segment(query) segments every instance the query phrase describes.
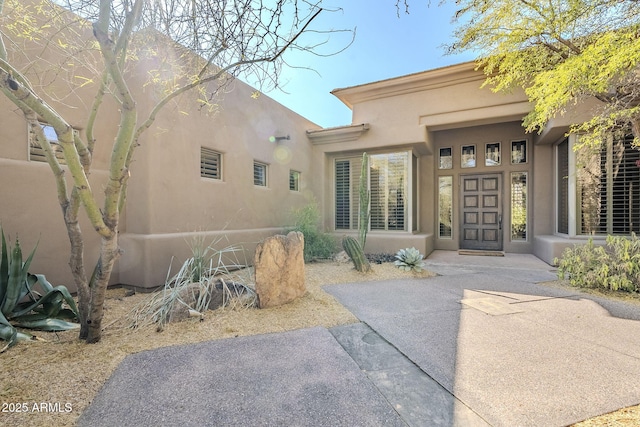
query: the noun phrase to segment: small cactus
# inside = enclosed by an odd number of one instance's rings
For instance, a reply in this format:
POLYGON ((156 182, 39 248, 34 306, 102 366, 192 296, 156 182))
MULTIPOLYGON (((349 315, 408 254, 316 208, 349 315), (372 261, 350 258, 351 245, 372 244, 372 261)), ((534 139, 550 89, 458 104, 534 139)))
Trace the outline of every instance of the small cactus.
POLYGON ((367 272, 371 270, 371 267, 369 262, 365 256, 362 248, 359 242, 354 238, 346 235, 343 239, 342 244, 345 251, 352 261, 356 269, 361 272, 367 272))
POLYGON ((409 271, 413 270, 417 272, 421 272, 424 267, 423 255, 415 248, 407 248, 399 250, 395 256, 396 260, 394 263, 397 267, 404 271, 409 271))

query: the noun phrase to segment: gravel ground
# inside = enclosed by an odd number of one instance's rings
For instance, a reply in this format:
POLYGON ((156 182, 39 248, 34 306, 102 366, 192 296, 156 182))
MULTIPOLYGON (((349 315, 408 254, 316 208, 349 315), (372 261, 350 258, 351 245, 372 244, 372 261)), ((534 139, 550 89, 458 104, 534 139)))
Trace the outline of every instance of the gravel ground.
MULTIPOLYGON (((104 331, 102 341, 88 346, 77 339, 77 332, 51 333, 37 333, 41 341, 20 344, 0 355, 0 426, 74 426, 80 414, 88 405, 104 383, 121 361, 129 354, 160 347, 232 337, 277 332, 319 326, 329 327, 356 322, 356 318, 333 298, 321 289, 322 285, 413 277, 429 277, 432 273, 425 271, 421 273, 403 272, 390 263, 377 264, 373 259, 373 272, 365 274, 355 271, 350 263, 325 262, 308 264, 306 268, 307 295, 285 306, 261 310, 255 309, 223 309, 207 312, 203 321, 190 320, 168 325, 163 332, 157 332, 153 324, 133 330, 125 327, 133 309, 149 299, 149 293, 125 297, 125 289, 110 290, 105 305, 104 331), (18 414, 17 409, 28 409, 18 414)), ((581 427, 604 426, 640 426, 640 407, 633 407, 577 424, 581 427)))

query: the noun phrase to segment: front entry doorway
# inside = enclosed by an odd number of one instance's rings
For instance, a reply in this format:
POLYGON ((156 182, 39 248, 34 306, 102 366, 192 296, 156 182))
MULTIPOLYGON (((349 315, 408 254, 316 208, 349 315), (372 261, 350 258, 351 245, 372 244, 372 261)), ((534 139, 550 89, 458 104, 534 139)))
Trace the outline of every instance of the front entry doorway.
POLYGON ((461 222, 460 249, 495 251, 503 250, 502 235, 502 203, 501 196, 502 174, 492 174, 470 175, 461 175, 461 222))

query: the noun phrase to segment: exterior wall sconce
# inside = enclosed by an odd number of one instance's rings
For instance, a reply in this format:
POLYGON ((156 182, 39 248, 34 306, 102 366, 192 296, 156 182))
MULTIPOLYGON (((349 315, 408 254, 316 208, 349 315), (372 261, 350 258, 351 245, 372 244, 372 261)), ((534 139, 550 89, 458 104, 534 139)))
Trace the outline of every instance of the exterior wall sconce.
POLYGON ((271 136, 269 137, 269 141, 272 143, 276 143, 285 140, 290 140, 290 136, 288 135, 284 136, 271 136))

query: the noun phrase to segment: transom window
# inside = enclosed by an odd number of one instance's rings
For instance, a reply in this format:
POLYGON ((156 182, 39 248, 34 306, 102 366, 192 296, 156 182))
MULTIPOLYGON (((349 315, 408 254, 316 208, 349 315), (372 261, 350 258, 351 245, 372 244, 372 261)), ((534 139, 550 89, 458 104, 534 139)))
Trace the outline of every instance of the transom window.
POLYGON ((499 166, 501 163, 501 144, 498 142, 494 143, 487 143, 485 146, 485 166, 499 166))
MULTIPOLYGON (((413 203, 409 196, 415 187, 412 171, 413 165, 410 152, 392 153, 370 155, 367 171, 367 182, 370 193, 370 220, 369 229, 374 230, 409 230, 410 226, 409 214, 413 203)), ((362 157, 344 159, 338 159, 335 163, 335 229, 358 229, 359 185, 362 163, 362 157)))

